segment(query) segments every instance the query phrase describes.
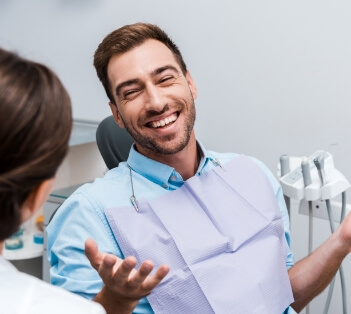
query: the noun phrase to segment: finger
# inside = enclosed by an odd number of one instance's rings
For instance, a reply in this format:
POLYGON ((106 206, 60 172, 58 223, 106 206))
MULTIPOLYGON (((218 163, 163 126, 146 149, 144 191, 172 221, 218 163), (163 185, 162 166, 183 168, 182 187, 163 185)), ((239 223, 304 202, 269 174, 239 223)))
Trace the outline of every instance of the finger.
POLYGON ((121 282, 123 282, 124 285, 128 285, 129 279, 132 273, 133 273, 137 270, 134 269, 137 263, 137 261, 135 257, 133 256, 129 256, 123 261, 115 272, 114 277, 115 280, 121 282))
POLYGON ((101 264, 98 270, 98 272, 101 278, 105 284, 112 288, 112 285, 114 285, 114 275, 116 271, 122 263, 124 261, 111 254, 106 254, 103 259, 101 264))
POLYGON ((132 289, 137 289, 145 280, 152 271, 154 267, 154 266, 153 262, 149 261, 145 261, 140 265, 139 270, 138 270, 134 272, 133 273, 131 277, 130 275, 129 286, 132 289))
POLYGON ((85 254, 90 262, 90 263, 94 269, 98 270, 100 265, 102 262, 104 255, 104 254, 98 251, 98 247, 96 243, 93 239, 89 238, 88 238, 85 243, 85 254))
POLYGON ((164 264, 165 265, 161 265, 156 271, 154 275, 150 276, 144 281, 143 285, 143 289, 151 291, 152 290, 164 279, 169 272, 170 269, 168 265, 164 264))

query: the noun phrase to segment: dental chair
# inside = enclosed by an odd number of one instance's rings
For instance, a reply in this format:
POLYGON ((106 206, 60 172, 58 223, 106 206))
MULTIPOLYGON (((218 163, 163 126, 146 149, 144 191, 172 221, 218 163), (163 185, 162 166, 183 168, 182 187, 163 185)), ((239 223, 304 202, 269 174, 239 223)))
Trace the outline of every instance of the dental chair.
POLYGON ((96 132, 96 140, 98 148, 105 163, 108 169, 111 169, 118 166, 119 162, 127 160, 129 153, 131 147, 134 141, 130 134, 124 128, 120 128, 115 121, 113 116, 109 116, 100 122, 96 132))

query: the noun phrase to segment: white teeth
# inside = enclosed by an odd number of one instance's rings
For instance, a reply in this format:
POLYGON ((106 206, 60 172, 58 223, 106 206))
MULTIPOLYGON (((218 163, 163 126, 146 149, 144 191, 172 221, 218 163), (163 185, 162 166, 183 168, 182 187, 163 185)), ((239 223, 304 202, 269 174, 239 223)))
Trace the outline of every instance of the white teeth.
POLYGON ((162 120, 153 122, 152 121, 151 126, 154 128, 156 128, 167 125, 168 124, 175 121, 177 118, 177 114, 172 114, 172 115, 162 120))

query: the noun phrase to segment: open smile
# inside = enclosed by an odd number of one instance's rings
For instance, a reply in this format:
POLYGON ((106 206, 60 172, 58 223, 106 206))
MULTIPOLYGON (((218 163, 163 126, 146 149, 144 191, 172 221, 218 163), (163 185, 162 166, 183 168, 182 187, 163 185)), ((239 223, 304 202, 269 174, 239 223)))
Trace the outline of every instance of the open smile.
POLYGON ((176 121, 178 117, 178 113, 174 113, 169 116, 163 119, 155 121, 150 122, 146 125, 152 128, 159 128, 164 127, 176 121))

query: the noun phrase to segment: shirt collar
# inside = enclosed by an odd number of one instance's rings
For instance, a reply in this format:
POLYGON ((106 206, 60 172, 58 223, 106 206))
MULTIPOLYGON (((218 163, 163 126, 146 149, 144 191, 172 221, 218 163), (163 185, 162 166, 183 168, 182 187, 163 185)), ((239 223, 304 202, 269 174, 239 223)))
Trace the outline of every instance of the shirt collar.
MULTIPOLYGON (((172 176, 178 174, 178 177, 181 177, 175 170, 174 168, 149 158, 143 155, 136 151, 134 144, 131 148, 127 162, 132 169, 134 171, 138 173, 144 177, 162 186, 164 186, 166 182, 170 182, 172 176)), ((201 157, 199 166, 197 174, 200 174, 205 167, 212 158, 210 154, 200 142, 201 141, 197 141, 197 144, 200 151, 201 157)))

